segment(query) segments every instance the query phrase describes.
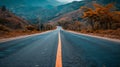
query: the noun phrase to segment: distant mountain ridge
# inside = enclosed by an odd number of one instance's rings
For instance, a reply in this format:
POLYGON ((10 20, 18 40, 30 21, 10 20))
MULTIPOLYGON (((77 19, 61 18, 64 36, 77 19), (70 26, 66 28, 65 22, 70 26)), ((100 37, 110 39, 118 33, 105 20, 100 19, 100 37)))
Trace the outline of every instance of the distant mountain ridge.
MULTIPOLYGON (((28 0, 11 0, 11 3, 10 1, 9 3, 10 0, 0 0, 1 1, 0 4, 2 3, 3 6, 4 3, 9 5, 7 6, 9 9, 11 11, 16 14, 16 15, 26 19, 30 21, 30 23, 37 23, 37 21, 40 21, 42 23, 47 22, 53 19, 54 21, 54 18, 60 17, 64 15, 65 14, 70 14, 71 12, 75 12, 77 10, 82 6, 83 6, 90 1, 93 1, 91 0, 75 1, 74 2, 62 5, 61 5, 58 4, 62 4, 56 1, 53 2, 52 0, 29 0, 29 3, 28 0), (19 6, 14 6, 17 5, 19 6), (59 6, 58 6, 56 5, 60 5, 59 6)), ((97 2, 105 4, 109 3, 114 2, 113 0, 96 0, 97 2)), ((118 0, 116 0, 117 3, 117 1, 119 2, 118 0)), ((119 5, 116 6, 119 7, 119 5)))
POLYGON ((81 2, 75 1, 74 2, 63 5, 62 5, 55 7, 49 8, 49 9, 41 7, 25 7, 19 8, 19 9, 14 11, 16 14, 25 18, 33 21, 39 18, 42 19, 39 21, 44 22, 46 22, 54 18, 67 13, 71 12, 80 8, 80 6, 82 6, 86 3, 83 1, 79 1, 81 2))
POLYGON ((55 0, 54 1, 52 0, 0 0, 0 6, 3 5, 13 8, 17 7, 15 8, 19 7, 28 6, 34 6, 47 7, 48 5, 55 6, 62 4, 61 3, 55 0))

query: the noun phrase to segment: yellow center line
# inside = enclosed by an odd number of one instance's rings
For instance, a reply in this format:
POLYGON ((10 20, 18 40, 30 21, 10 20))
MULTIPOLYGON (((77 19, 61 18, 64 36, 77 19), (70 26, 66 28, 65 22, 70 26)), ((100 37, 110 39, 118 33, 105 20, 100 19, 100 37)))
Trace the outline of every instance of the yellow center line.
POLYGON ((56 63, 55 67, 62 67, 62 54, 61 41, 61 37, 59 32, 58 35, 59 39, 58 37, 58 43, 57 54, 56 59, 56 63))

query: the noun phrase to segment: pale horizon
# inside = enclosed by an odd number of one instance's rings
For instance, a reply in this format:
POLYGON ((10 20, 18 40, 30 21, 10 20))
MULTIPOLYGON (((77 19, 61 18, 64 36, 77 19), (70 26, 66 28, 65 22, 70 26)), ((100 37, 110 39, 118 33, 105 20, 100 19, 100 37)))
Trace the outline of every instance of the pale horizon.
POLYGON ((69 3, 75 1, 83 1, 81 0, 57 0, 57 1, 65 3, 69 3))

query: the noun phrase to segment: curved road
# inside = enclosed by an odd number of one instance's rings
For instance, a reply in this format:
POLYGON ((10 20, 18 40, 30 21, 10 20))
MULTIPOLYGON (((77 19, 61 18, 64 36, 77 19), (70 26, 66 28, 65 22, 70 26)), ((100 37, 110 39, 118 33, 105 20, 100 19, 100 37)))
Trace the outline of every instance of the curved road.
POLYGON ((79 34, 72 33, 61 29, 61 27, 58 27, 56 30, 48 32, 43 34, 32 36, 27 37, 9 41, 3 42, 0 43, 0 67, 120 67, 120 42, 117 42, 103 39, 92 37, 87 36, 79 34), (57 61, 56 59, 60 59, 61 61, 62 62, 57 61), (55 65, 57 64, 62 64, 60 65, 55 65))

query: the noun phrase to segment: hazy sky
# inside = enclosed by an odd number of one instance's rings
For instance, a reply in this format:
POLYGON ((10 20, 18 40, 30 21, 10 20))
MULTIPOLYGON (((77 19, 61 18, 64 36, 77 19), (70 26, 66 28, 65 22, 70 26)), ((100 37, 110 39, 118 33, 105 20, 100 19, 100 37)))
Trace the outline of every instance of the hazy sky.
POLYGON ((62 2, 69 3, 67 2, 78 1, 82 1, 80 0, 58 0, 57 1, 62 2))

